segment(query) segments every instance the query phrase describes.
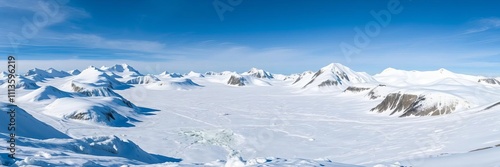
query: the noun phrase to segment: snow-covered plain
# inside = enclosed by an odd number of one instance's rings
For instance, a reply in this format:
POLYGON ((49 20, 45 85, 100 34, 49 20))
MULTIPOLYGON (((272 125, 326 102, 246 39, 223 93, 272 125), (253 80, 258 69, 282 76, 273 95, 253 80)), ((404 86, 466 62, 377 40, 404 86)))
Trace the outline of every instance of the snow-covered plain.
MULTIPOLYGON (((0 128, 0 155, 2 165, 73 166, 119 166, 123 165, 156 166, 335 166, 343 167, 362 166, 388 167, 399 166, 425 167, 440 166, 500 166, 500 85, 478 81, 487 77, 458 74, 442 69, 434 71, 404 71, 390 68, 374 76, 354 71, 340 64, 332 63, 316 71, 289 75, 275 74, 255 68, 243 73, 229 72, 216 72, 179 74, 165 72, 158 75, 143 74, 126 64, 98 68, 94 67, 70 72, 34 69, 22 75, 17 93, 18 119, 17 160, 8 159, 6 151, 8 135, 6 128, 0 128)), ((7 110, 6 87, 4 83, 0 89, 2 111, 7 110)), ((0 117, 2 122, 8 122, 7 117, 0 117)))

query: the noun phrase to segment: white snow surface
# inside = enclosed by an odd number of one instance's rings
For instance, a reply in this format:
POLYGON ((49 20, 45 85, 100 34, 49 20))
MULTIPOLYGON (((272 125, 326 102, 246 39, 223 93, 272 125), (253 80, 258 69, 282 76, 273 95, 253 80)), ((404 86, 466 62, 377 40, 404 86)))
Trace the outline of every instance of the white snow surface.
MULTIPOLYGON (((20 87, 16 92, 16 106, 8 105, 6 83, 0 86, 0 109, 5 112, 12 108, 16 108, 16 160, 9 159, 6 154, 9 131, 4 127, 0 128, 0 161, 5 166, 218 166, 223 167, 252 166, 280 166, 385 167, 402 166, 423 167, 446 166, 462 167, 479 166, 500 166, 500 116, 500 86, 479 83, 477 80, 485 77, 457 74, 443 69, 425 72, 388 69, 374 76, 352 70, 340 64, 333 63, 321 69, 322 73, 314 77, 315 72, 306 72, 289 76, 273 74, 273 78, 258 78, 252 75, 229 72, 219 72, 205 73, 204 77, 193 75, 171 77, 169 72, 159 75, 144 75, 128 65, 98 68, 90 67, 75 75, 46 78, 42 81, 35 81, 23 76, 18 76, 24 83, 37 84, 37 88, 20 87), (369 111, 382 102, 389 93, 399 93, 427 96, 424 106, 445 106, 451 103, 457 104, 457 109, 448 114, 436 116, 419 116, 403 117, 391 116, 386 112, 380 113, 369 111), (248 86, 227 85, 228 80, 233 74, 248 79, 248 86), (154 82, 142 82, 126 83, 126 79, 137 79, 144 76, 155 77, 154 82), (334 79, 343 83, 339 86, 317 87, 321 82, 334 79), (358 92, 343 91, 350 86, 364 89, 358 92), (75 91, 71 84, 78 86, 81 90, 75 91), (111 112, 114 119, 109 118, 111 112)), ((10 119, 5 113, 0 119, 6 126, 10 119)))

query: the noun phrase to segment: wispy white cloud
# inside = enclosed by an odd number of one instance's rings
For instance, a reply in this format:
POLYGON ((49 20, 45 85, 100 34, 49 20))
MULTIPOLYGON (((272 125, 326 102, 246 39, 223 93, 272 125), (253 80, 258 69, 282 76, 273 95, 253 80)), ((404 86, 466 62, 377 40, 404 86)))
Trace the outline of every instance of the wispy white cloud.
MULTIPOLYGON (((40 0, 36 1, 30 0, 0 0, 0 9, 9 9, 14 10, 13 12, 18 13, 15 15, 24 16, 28 21, 32 21, 36 17, 40 20, 47 19, 46 27, 55 24, 64 22, 72 18, 85 18, 90 17, 90 14, 84 10, 80 8, 71 7, 66 5, 70 0, 40 0)), ((5 21, 11 20, 12 21, 22 21, 23 17, 16 18, 12 18, 12 15, 8 16, 0 17, 5 21)))
POLYGON ((106 38, 93 34, 72 34, 67 36, 66 41, 74 41, 77 46, 92 48, 108 49, 113 50, 122 50, 135 51, 149 53, 162 53, 167 52, 166 44, 162 43, 153 41, 141 40, 119 39, 110 39, 106 38))
POLYGON ((500 27, 500 18, 484 18, 478 20, 473 23, 474 24, 474 28, 472 28, 466 31, 465 34, 477 33, 486 31, 494 29, 499 29, 500 27))

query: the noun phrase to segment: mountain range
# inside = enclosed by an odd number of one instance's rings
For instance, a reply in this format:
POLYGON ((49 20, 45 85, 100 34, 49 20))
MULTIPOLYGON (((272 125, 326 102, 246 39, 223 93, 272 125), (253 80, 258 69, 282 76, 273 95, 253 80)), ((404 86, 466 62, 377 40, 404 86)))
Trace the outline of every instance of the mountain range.
MULTIPOLYGON (((432 130, 451 139, 438 148, 432 148, 430 161, 436 164, 448 164, 458 159, 479 154, 489 156, 500 152, 496 147, 500 144, 488 136, 500 135, 498 130, 487 133, 476 132, 473 140, 479 142, 466 146, 467 141, 456 136, 471 133, 471 129, 482 127, 498 127, 493 113, 500 111, 500 78, 459 74, 443 69, 432 71, 407 71, 389 68, 373 76, 363 72, 357 72, 339 63, 331 63, 317 70, 288 75, 276 74, 256 68, 240 73, 229 71, 200 73, 192 71, 185 74, 166 72, 158 74, 143 74, 128 64, 117 64, 113 66, 97 68, 93 66, 80 70, 63 71, 50 68, 45 70, 36 68, 18 76, 16 85, 19 95, 16 101, 20 127, 20 155, 29 158, 22 161, 10 162, 2 157, 2 164, 33 165, 64 165, 56 159, 68 156, 79 166, 131 164, 142 165, 165 163, 173 165, 185 166, 239 166, 325 165, 330 166, 387 166, 410 162, 409 155, 417 153, 418 149, 427 147, 402 145, 398 143, 414 135, 426 135, 432 130), (264 155, 292 156, 297 154, 306 158, 302 160, 271 157, 259 158, 264 155), (484 125, 466 124, 456 125, 456 118, 461 122, 483 121, 484 125), (392 147, 404 156, 391 157, 388 151, 392 147), (450 128, 456 132, 426 127, 428 125, 439 126, 440 121, 444 129, 450 128), (286 145, 299 141, 288 153, 280 152, 288 149, 286 145), (323 146, 339 149, 330 154, 328 150, 321 150, 323 146), (366 149, 372 149, 377 155, 366 156, 366 149), (339 144, 328 142, 329 138, 339 139, 339 144), (446 151, 447 159, 440 159, 441 151, 446 151), (104 155, 119 162, 113 164, 104 155), (316 148, 316 151, 305 151, 308 147, 316 148), (211 152, 206 157, 198 152, 211 152), (349 165, 332 162, 330 158, 335 161, 354 165, 349 165), (91 160, 76 158, 83 155, 91 160), (456 130, 458 126, 464 126, 464 130, 456 130), (421 127, 413 132, 407 130, 421 127), (396 140, 389 136, 400 136, 396 140), (221 150, 228 153, 221 156, 221 150), (32 157, 33 152, 41 153, 32 157), (155 146, 152 142, 165 146, 155 146), (351 139, 358 142, 350 143, 351 139)), ((2 72, 0 89, 7 89, 7 73, 2 72)), ((8 107, 7 102, 0 102, 3 109, 8 107)), ((7 131, 1 131, 2 135, 6 135, 7 131)), ((424 136, 425 140, 432 139, 424 136)))

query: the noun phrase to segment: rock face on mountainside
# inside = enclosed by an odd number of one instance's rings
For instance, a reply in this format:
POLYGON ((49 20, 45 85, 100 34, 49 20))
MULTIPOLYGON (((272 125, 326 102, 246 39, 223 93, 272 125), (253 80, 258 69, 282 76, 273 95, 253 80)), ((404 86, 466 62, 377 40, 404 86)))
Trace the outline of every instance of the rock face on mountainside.
POLYGON ((241 86, 245 86, 247 81, 246 80, 246 79, 240 76, 238 76, 232 75, 229 79, 227 83, 227 84, 232 85, 241 86))
POLYGON ((478 82, 480 83, 484 83, 496 85, 500 85, 500 81, 496 80, 498 79, 491 78, 487 78, 485 79, 479 79, 478 82))
POLYGON ((498 102, 494 104, 485 108, 484 110, 489 110, 495 107, 500 106, 500 102, 498 102))
POLYGON ((360 87, 349 86, 346 90, 343 91, 346 92, 351 92, 355 93, 362 92, 368 90, 370 90, 370 88, 366 88, 360 87))
POLYGON ((420 95, 410 94, 396 93, 392 93, 387 95, 383 101, 378 105, 370 111, 375 111, 380 113, 389 111, 391 115, 399 115, 400 117, 415 116, 432 116, 448 114, 454 111, 459 108, 467 108, 469 107, 467 102, 461 99, 447 95, 420 95))

